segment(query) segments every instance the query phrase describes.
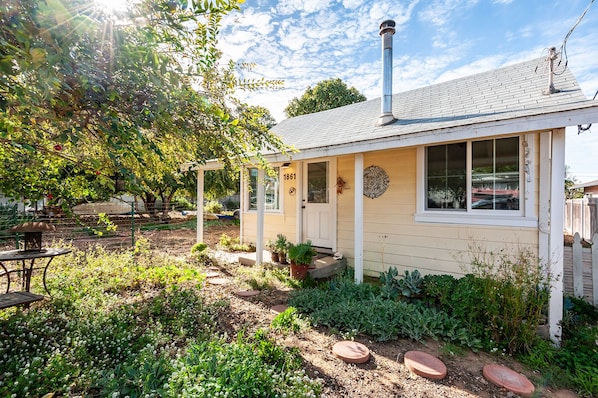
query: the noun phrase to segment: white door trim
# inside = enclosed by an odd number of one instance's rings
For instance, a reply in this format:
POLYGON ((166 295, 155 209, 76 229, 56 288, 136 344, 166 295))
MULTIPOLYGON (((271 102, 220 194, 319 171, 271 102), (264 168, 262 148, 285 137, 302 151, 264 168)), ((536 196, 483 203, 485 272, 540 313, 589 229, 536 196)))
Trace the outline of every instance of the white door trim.
POLYGON ((337 249, 337 197, 336 190, 337 168, 337 161, 336 157, 328 157, 322 158, 304 160, 301 169, 301 174, 300 207, 301 217, 298 217, 298 224, 302 230, 298 236, 301 241, 305 241, 305 224, 304 207, 306 198, 304 197, 305 193, 306 185, 304 180, 307 178, 307 168, 309 163, 328 162, 328 192, 329 204, 328 202, 330 217, 329 225, 330 231, 330 249, 335 253, 337 249))

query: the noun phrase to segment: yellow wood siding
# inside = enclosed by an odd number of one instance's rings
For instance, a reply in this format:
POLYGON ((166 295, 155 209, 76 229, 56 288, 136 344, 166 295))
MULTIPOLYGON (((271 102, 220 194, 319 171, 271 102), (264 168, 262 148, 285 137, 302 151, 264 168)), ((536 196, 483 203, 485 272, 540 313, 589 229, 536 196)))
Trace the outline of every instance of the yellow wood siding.
MULTIPOLYGON (((375 199, 364 198, 364 274, 375 276, 393 266, 402 272, 406 269, 418 269, 422 274, 435 273, 447 273, 455 275, 462 275, 468 271, 462 267, 469 260, 469 249, 472 244, 477 244, 494 251, 513 246, 537 247, 537 232, 535 228, 521 228, 433 223, 415 223, 414 216, 416 209, 416 148, 410 148, 369 153, 364 156, 364 168, 373 165, 382 167, 389 176, 390 181, 387 191, 381 196, 375 199)), ((338 198, 338 248, 348 259, 351 266, 354 254, 353 250, 354 218, 354 170, 354 157, 346 156, 338 159, 338 174, 347 182, 345 191, 338 198)))
MULTIPOLYGON (((392 266, 400 271, 418 269, 422 274, 435 273, 446 273, 458 276, 468 272, 462 267, 468 262, 470 249, 474 244, 495 252, 508 247, 514 252, 519 247, 525 247, 537 251, 538 233, 536 228, 415 222, 418 183, 416 175, 417 161, 417 148, 405 148, 364 154, 364 168, 373 165, 382 167, 389 176, 389 187, 383 195, 375 199, 364 197, 364 274, 371 276, 377 276, 392 266)), ((354 224, 354 163, 354 155, 337 157, 337 176, 345 181, 343 192, 337 194, 337 250, 347 258, 349 265, 353 266, 354 224)), ((265 213, 264 240, 272 239, 279 233, 285 234, 290 241, 296 241, 296 199, 299 192, 292 196, 289 191, 293 186, 298 192, 297 181, 283 179, 283 212, 276 214, 265 213)), ((529 134, 528 139, 534 149, 530 155, 533 173, 530 190, 537 199, 532 214, 527 216, 538 217, 538 202, 540 171, 539 163, 540 147, 538 134, 529 134)), ((256 243, 256 212, 244 213, 243 231, 244 243, 256 243)), ((296 164, 291 164, 291 168, 283 170, 283 173, 296 173, 296 164)), ((521 195, 523 207, 524 190, 521 195)))
MULTIPOLYGON (((283 176, 281 182, 282 186, 281 205, 281 212, 266 212, 264 218, 264 243, 270 239, 275 239, 277 234, 281 233, 285 235, 289 241, 296 242, 296 201, 297 193, 290 195, 290 187, 297 189, 297 180, 285 180, 283 176)), ((257 229, 256 225, 257 215, 255 211, 243 212, 243 220, 241 234, 244 243, 256 243, 256 237, 257 229)), ((296 173, 295 167, 292 163, 290 168, 282 169, 282 175, 296 173)))

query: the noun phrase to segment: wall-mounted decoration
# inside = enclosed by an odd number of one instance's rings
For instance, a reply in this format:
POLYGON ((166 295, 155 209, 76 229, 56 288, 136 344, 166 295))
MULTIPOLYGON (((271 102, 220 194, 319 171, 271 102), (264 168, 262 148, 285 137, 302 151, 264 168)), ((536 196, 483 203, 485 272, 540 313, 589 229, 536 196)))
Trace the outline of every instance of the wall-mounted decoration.
POLYGON ((289 194, 290 196, 294 196, 296 192, 296 188, 294 187, 290 187, 289 190, 289 194))
POLYGON ((337 185, 336 183, 337 190, 337 194, 342 194, 343 190, 344 187, 346 183, 342 178, 343 177, 338 177, 337 180, 337 185))
POLYGON ((387 174, 384 169, 378 166, 369 166, 364 170, 363 181, 364 186, 363 188, 363 192, 366 197, 374 199, 380 196, 387 190, 389 182, 389 178, 387 174))

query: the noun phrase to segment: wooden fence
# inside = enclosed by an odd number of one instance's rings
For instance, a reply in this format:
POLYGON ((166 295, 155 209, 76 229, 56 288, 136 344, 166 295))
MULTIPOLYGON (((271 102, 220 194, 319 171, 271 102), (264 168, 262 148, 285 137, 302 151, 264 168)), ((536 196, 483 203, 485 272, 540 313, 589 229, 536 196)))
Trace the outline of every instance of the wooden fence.
POLYGON ((569 199, 565 201, 564 220, 564 232, 569 235, 574 235, 575 233, 579 233, 581 238, 592 243, 592 239, 598 231, 598 198, 584 198, 582 199, 569 199))
MULTIPOLYGON (((583 248, 581 242, 581 235, 575 232, 573 247, 564 247, 564 273, 563 278, 564 292, 579 298, 584 298, 595 306, 598 306, 598 244, 593 244, 591 248, 583 248)), ((598 232, 592 236, 591 242, 598 242, 598 232)))

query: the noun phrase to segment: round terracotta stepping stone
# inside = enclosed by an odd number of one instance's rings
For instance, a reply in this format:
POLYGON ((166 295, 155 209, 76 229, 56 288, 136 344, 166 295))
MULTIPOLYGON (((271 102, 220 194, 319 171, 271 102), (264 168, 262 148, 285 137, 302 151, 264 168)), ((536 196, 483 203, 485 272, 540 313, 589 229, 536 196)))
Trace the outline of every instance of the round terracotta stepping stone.
POLYGON ((228 279, 222 278, 209 278, 208 281, 210 284, 217 285, 223 285, 228 283, 229 282, 228 279))
POLYGON ((205 273, 205 276, 208 278, 214 278, 219 276, 221 275, 217 272, 213 271, 209 271, 205 273))
POLYGON ((427 353, 420 351, 407 351, 404 356, 404 364, 411 372, 426 378, 440 380, 447 376, 447 369, 444 363, 439 359, 427 353))
POLYGON ((281 305, 276 305, 272 307, 271 308, 271 312, 276 313, 274 314, 279 314, 287 310, 288 308, 288 306, 284 304, 279 304, 281 305))
POLYGON ((241 291, 238 291, 237 294, 238 296, 243 297, 250 297, 254 296, 259 295, 260 291, 258 290, 245 290, 241 291))
POLYGON ((352 341, 339 341, 332 347, 332 351, 335 356, 348 363, 358 363, 356 364, 364 363, 368 361, 370 357, 370 352, 368 348, 364 345, 358 342, 352 341))
POLYGON ((502 387, 516 394, 518 394, 524 397, 529 397, 534 393, 535 389, 534 385, 523 375, 508 368, 497 364, 484 365, 483 374, 485 378, 497 386, 502 387))

